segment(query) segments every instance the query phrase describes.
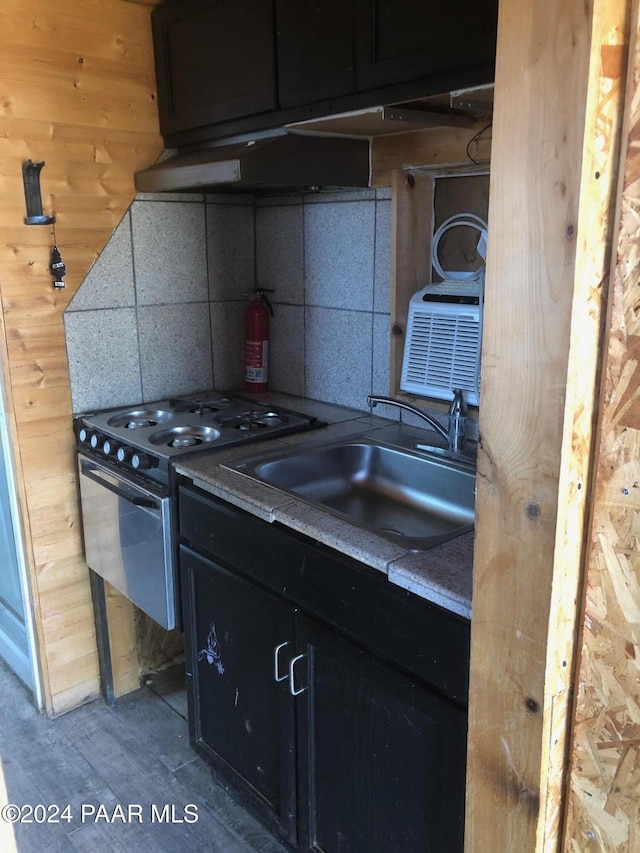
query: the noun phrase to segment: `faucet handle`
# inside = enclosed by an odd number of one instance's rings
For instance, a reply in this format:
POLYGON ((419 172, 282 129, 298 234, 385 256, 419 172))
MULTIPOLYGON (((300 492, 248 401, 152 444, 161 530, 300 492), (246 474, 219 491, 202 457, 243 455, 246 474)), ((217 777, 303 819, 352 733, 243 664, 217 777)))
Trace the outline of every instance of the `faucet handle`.
POLYGON ((462 417, 466 417, 468 410, 467 404, 464 398, 464 391, 461 389, 453 389, 453 398, 449 408, 449 415, 457 415, 462 417))
POLYGON ((449 408, 449 427, 448 431, 449 449, 455 452, 462 452, 465 446, 466 440, 466 422, 467 408, 462 389, 454 389, 454 396, 451 404, 449 408))

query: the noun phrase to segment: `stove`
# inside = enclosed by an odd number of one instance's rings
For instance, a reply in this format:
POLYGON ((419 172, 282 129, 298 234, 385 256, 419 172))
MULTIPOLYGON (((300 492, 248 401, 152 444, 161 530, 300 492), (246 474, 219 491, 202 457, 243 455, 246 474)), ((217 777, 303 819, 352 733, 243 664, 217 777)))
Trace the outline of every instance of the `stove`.
POLYGON ((169 630, 180 626, 180 611, 176 530, 177 502, 173 463, 187 455, 218 450, 323 426, 317 420, 286 409, 212 391, 186 397, 170 398, 153 403, 83 414, 74 419, 78 450, 78 463, 85 551, 94 590, 105 580, 161 625, 169 630))
POLYGON ((214 392, 206 392, 188 397, 171 398, 148 404, 81 415, 76 421, 76 432, 79 448, 111 462, 146 474, 153 479, 166 481, 170 462, 188 453, 228 448, 235 445, 279 436, 312 428, 319 425, 316 420, 288 410, 214 392))

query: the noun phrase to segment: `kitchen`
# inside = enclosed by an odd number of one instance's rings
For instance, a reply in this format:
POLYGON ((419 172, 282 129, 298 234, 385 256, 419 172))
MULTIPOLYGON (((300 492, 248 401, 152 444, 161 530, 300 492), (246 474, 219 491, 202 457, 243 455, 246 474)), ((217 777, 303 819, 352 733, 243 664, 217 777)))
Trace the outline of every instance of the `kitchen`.
MULTIPOLYGON (((586 94, 601 91, 590 82, 589 57, 599 55, 605 36, 590 32, 581 10, 537 4, 536 11, 500 4, 509 37, 499 41, 495 115, 507 124, 494 123, 492 145, 492 203, 490 233, 504 234, 500 253, 489 251, 487 277, 501 293, 484 333, 492 357, 485 358, 482 436, 494 464, 507 463, 517 482, 508 481, 494 494, 479 484, 474 582, 474 630, 490 632, 472 643, 472 684, 478 678, 471 709, 473 742, 477 748, 498 717, 503 721, 494 755, 485 758, 501 767, 505 783, 499 796, 480 767, 469 762, 467 830, 472 848, 505 849, 499 833, 511 833, 519 849, 531 849, 539 821, 542 832, 555 833, 564 753, 555 756, 550 777, 547 731, 570 715, 562 653, 545 680, 546 650, 569 648, 584 615, 562 610, 574 600, 577 585, 575 557, 560 558, 580 552, 581 530, 564 512, 584 513, 581 490, 570 487, 569 472, 587 467, 589 422, 585 370, 597 357, 598 312, 577 313, 599 297, 597 288, 571 305, 574 265, 579 263, 583 282, 586 268, 596 283, 606 278, 606 257, 597 257, 610 205, 604 185, 616 186, 608 156, 613 156, 616 118, 603 122, 603 103, 614 110, 617 44, 625 44, 623 10, 598 8, 597 22, 606 36, 608 64, 598 106, 586 94), (603 213, 591 217, 580 230, 580 255, 567 237, 575 219, 579 187, 587 191, 573 164, 580 163, 587 103, 596 128, 583 138, 605 135, 607 143, 589 152, 597 164, 588 192, 599 199, 603 213), (509 753, 517 768, 527 767, 528 788, 538 792, 543 778, 545 809, 533 815, 525 795, 511 808, 509 753), (564 36, 573 47, 539 55, 524 82, 520 68, 527 51, 526 10, 542 46, 564 36), (548 135, 556 133, 567 162, 560 181, 547 164, 535 171, 532 164, 547 151, 548 135), (561 438, 573 423, 572 406, 561 416, 565 386, 580 417, 575 426, 586 434, 572 444, 581 450, 571 458, 561 438), (496 326, 514 328, 534 316, 544 319, 535 343, 525 334, 506 340, 496 326), (568 382, 568 328, 573 315, 584 352, 570 352, 580 366, 568 382), (535 270, 526 311, 514 285, 523 267, 535 270), (492 549, 505 549, 513 572, 501 571, 492 549), (551 578, 569 585, 569 593, 553 598, 551 578), (570 136, 562 124, 563 103, 572 119, 570 136), (549 612, 562 639, 548 635, 549 612), (513 272, 501 269, 511 245, 513 272), (572 283, 559 291, 555 269, 572 283), (474 660, 473 649, 485 649, 486 660, 474 660), (531 388, 521 378, 523 355, 531 388), (492 639, 490 623, 506 632, 492 639), (542 245, 550 267, 540 266, 542 245), (573 61, 571 50, 581 51, 581 63, 573 61), (499 113, 501 96, 511 111, 499 113), (503 752, 500 736, 509 743, 510 753, 503 752), (572 205, 569 214, 557 199, 572 205), (507 670, 514 680, 502 682, 507 670)), ((30 52, 32 62, 15 83, 11 71, 22 59, 16 45, 22 4, 9 4, 4 13, 6 80, 12 82, 3 117, 3 175, 12 191, 6 206, 2 289, 12 423, 32 567, 46 708, 55 714, 97 695, 97 659, 85 565, 80 544, 70 397, 62 312, 133 199, 132 173, 153 163, 163 147, 157 132, 148 36, 126 44, 121 34, 148 26, 148 8, 120 0, 82 26, 85 34, 68 55, 58 34, 75 35, 86 4, 58 5, 50 14, 30 52), (48 268, 51 246, 49 229, 25 228, 20 168, 25 157, 47 161, 42 176, 46 209, 56 208, 57 239, 69 271, 66 291, 53 292, 48 268), (79 46, 106 43, 120 62, 121 83, 91 83, 79 46), (65 87, 51 77, 41 78, 57 61, 76 82, 65 87), (42 96, 46 90, 58 110, 53 117, 42 96), (105 38, 100 27, 118 29, 118 37, 105 38)), ((586 808, 579 767, 574 770, 573 808, 586 808)), ((607 791, 607 783, 596 775, 588 784, 607 791)), ((599 589, 605 580, 600 573, 589 582, 599 589)), ((630 450, 614 445, 625 461, 630 450)))

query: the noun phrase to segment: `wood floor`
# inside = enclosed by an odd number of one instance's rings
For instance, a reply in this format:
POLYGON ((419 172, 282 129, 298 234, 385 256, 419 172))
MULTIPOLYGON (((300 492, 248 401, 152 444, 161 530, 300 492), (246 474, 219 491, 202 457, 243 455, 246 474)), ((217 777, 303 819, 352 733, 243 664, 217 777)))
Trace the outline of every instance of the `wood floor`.
POLYGON ((173 672, 152 678, 142 689, 120 701, 112 710, 101 699, 52 720, 37 713, 25 688, 0 659, 0 852, 14 853, 166 853, 282 853, 283 848, 242 809, 212 777, 208 767, 189 747, 184 690, 173 672), (22 807, 41 805, 49 810, 34 809, 31 823, 7 823, 6 803, 22 807), (59 823, 37 823, 47 815, 59 823))

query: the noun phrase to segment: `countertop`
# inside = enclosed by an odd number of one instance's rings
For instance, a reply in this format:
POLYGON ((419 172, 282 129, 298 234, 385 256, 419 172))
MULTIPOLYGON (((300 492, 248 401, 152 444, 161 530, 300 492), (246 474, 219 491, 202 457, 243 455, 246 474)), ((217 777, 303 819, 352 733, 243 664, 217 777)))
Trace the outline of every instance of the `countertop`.
POLYGON ((325 421, 327 426, 259 443, 190 456, 176 462, 175 470, 193 481, 194 485, 270 523, 278 522, 386 574, 389 581, 465 618, 471 618, 473 532, 426 551, 409 551, 401 546, 282 491, 252 479, 228 467, 243 459, 301 443, 312 446, 317 443, 364 433, 386 440, 391 433, 396 441, 404 436, 409 444, 427 437, 431 444, 437 437, 434 432, 407 426, 352 409, 274 392, 256 396, 257 401, 288 408, 325 421))

